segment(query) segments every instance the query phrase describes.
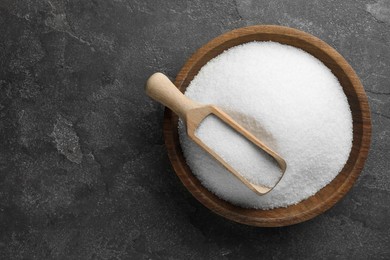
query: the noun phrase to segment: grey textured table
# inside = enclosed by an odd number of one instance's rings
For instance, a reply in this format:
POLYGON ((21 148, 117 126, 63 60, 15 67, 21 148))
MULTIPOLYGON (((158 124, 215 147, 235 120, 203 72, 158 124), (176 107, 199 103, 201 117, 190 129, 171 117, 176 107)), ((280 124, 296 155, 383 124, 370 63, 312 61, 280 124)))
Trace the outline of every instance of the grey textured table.
POLYGON ((360 1, 217 1, 67 0, 0 0, 0 259, 91 259, 251 259, 255 258, 296 259, 390 259, 390 249, 390 0, 360 1), (368 95, 372 112, 373 134, 371 151, 364 170, 357 183, 348 195, 328 212, 308 222, 289 227, 268 229, 254 228, 230 222, 212 213, 196 201, 183 187, 171 168, 163 142, 162 133, 163 108, 146 97, 143 92, 144 81, 152 72, 163 71, 173 78, 190 55, 207 41, 231 29, 254 24, 278 24, 297 28, 319 37, 337 49, 350 63, 361 78, 368 95))

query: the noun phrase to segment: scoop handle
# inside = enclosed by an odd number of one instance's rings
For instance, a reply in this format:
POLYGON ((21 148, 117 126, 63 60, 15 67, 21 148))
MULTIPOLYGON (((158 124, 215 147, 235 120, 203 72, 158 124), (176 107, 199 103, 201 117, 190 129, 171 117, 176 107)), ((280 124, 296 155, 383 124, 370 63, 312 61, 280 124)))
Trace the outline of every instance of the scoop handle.
POLYGON ((146 83, 145 90, 148 96, 164 105, 169 108, 175 113, 182 119, 186 121, 186 113, 191 109, 199 107, 200 105, 183 95, 175 85, 170 81, 168 77, 161 73, 157 72, 150 76, 146 83))

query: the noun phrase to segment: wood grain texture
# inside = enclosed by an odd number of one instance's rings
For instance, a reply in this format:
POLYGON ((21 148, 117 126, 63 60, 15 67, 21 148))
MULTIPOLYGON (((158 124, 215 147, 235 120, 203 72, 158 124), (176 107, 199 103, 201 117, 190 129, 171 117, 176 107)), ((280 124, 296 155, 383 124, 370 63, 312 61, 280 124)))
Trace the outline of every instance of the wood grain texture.
POLYGON ((165 110, 164 119, 164 136, 170 160, 176 173, 182 182, 198 201, 214 212, 230 220, 249 225, 264 227, 275 227, 296 224, 310 219, 329 209, 347 193, 353 185, 362 170, 369 151, 371 136, 371 118, 366 94, 358 77, 352 68, 342 56, 330 46, 316 37, 298 30, 286 27, 270 25, 245 27, 228 32, 214 39, 199 49, 185 64, 177 76, 175 84, 182 93, 202 66, 228 48, 251 41, 274 41, 300 48, 311 54, 323 62, 333 73, 338 79, 347 97, 352 112, 353 122, 353 145, 347 163, 335 179, 314 195, 299 203, 285 208, 279 208, 268 210, 245 209, 231 204, 219 198, 206 189, 192 173, 185 160, 180 146, 178 134, 178 117, 168 109, 165 110))
MULTIPOLYGON (((194 109, 204 107, 204 105, 196 102, 186 97, 183 93, 178 90, 175 86, 164 74, 158 72, 150 76, 146 83, 145 87, 145 91, 149 97, 159 102, 170 109, 175 113, 181 118, 186 121, 191 119, 187 118, 188 112, 194 109)), ((197 120, 196 127, 200 122, 207 114, 197 120)), ((199 116, 197 113, 195 116, 199 116)))

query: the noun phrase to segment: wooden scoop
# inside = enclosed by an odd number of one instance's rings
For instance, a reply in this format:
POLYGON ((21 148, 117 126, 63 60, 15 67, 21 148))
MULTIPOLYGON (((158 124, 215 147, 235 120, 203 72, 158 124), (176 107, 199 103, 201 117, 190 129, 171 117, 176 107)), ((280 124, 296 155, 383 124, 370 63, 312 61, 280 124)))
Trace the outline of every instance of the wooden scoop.
POLYGON ((160 73, 154 73, 147 81, 145 89, 147 94, 152 98, 157 101, 168 107, 182 119, 186 125, 187 129, 187 133, 190 138, 219 162, 230 172, 251 190, 260 195, 264 195, 273 189, 277 184, 277 183, 272 187, 251 183, 232 167, 227 163, 216 153, 206 145, 195 135, 195 131, 201 122, 208 116, 212 114, 216 116, 254 144, 275 159, 281 170, 283 175, 287 167, 284 159, 249 132, 237 123, 228 115, 219 108, 215 106, 202 104, 196 102, 184 96, 164 74, 160 73))

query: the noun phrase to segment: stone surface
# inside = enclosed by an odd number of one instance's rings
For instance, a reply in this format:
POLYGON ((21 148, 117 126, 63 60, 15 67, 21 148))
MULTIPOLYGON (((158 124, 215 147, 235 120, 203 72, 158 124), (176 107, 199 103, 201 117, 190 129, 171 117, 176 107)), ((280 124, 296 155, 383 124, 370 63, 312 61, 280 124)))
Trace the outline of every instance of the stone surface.
POLYGON ((280 1, 214 1, 68 0, 0 0, 0 259, 250 259, 260 257, 276 259, 390 259, 390 253, 390 46, 390 17, 388 0, 360 1, 280 1), (173 78, 190 54, 212 38, 232 29, 252 24, 278 24, 298 28, 321 38, 338 50, 351 64, 361 78, 368 95, 372 111, 373 135, 371 150, 366 166, 356 185, 344 199, 325 214, 305 223, 284 228, 262 229, 235 224, 212 213, 197 202, 183 187, 171 168, 163 142, 161 129, 163 108, 146 97, 143 92, 144 81, 152 72, 163 71, 173 78))

